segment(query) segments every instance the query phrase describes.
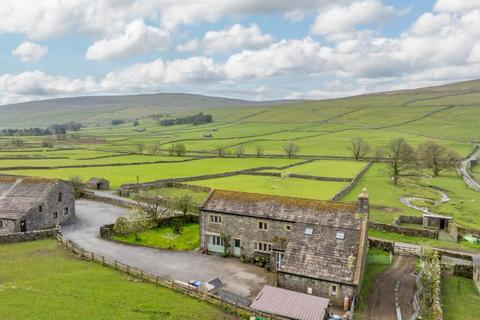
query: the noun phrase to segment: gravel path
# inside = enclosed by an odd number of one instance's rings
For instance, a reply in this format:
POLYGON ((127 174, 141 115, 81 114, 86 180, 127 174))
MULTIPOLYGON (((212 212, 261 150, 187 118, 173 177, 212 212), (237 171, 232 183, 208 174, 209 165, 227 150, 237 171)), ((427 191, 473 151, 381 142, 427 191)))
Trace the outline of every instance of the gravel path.
POLYGON ((218 256, 206 255, 190 251, 181 252, 126 245, 99 238, 99 227, 104 224, 112 223, 123 214, 125 209, 98 202, 79 199, 76 203, 76 218, 68 224, 62 227, 65 238, 74 242, 85 249, 135 267, 140 268, 147 272, 166 278, 188 282, 192 280, 207 281, 217 277, 226 284, 225 289, 233 293, 246 297, 254 297, 265 284, 272 284, 273 276, 262 269, 250 264, 244 264, 235 258, 223 258, 218 256))
POLYGON ((475 150, 468 158, 461 162, 459 169, 458 168, 459 173, 463 178, 466 184, 472 189, 478 191, 480 191, 480 183, 473 178, 470 173, 470 169, 472 162, 477 161, 480 157, 480 146, 478 143, 475 150))

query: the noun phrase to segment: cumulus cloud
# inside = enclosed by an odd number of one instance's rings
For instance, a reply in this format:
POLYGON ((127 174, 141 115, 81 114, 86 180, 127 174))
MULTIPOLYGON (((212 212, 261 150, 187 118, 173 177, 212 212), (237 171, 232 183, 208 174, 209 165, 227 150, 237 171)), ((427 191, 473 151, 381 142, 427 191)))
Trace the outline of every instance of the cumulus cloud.
POLYGON ((268 34, 263 34, 257 24, 251 24, 247 27, 240 24, 236 24, 226 29, 215 31, 208 31, 200 42, 196 39, 191 40, 185 44, 176 48, 183 52, 188 51, 193 51, 201 48, 208 54, 223 52, 239 49, 253 49, 260 48, 272 42, 274 38, 268 34))
POLYGON ((395 13, 395 7, 384 5, 382 1, 378 0, 365 0, 363 1, 357 1, 345 6, 339 5, 332 6, 320 12, 311 28, 311 33, 318 35, 326 35, 339 32, 339 33, 352 31, 357 25, 369 23, 375 21, 380 21, 392 17, 395 13))
POLYGON ((163 51, 168 49, 170 44, 170 35, 165 31, 151 26, 147 26, 143 20, 139 19, 132 22, 125 27, 125 32, 121 35, 115 36, 107 39, 96 41, 93 45, 89 47, 86 53, 86 59, 91 60, 103 60, 128 57, 133 55, 140 54, 152 51, 163 51))
POLYGON ((419 34, 426 34, 434 32, 441 28, 449 25, 450 21, 450 16, 447 14, 439 14, 435 15, 429 12, 422 15, 414 24, 412 28, 412 32, 419 34))
POLYGON ((480 0, 453 0, 455 1, 449 0, 437 0, 436 4, 435 2, 434 10, 441 12, 464 12, 477 9, 480 9, 480 0))
POLYGON ((40 59, 46 55, 48 51, 48 48, 34 43, 32 42, 27 41, 22 43, 19 46, 13 50, 12 51, 12 55, 19 57, 22 61, 27 62, 35 61, 40 59))

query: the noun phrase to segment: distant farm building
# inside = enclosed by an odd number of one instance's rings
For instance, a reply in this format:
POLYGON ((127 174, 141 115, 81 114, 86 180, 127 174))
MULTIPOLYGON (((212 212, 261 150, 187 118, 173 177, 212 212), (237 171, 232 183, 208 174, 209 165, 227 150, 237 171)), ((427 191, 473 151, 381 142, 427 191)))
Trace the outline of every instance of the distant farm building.
POLYGON ((73 188, 69 183, 59 180, 54 180, 32 177, 8 176, 0 176, 0 235, 46 229, 54 227, 72 218, 75 214, 75 193, 73 188))
POLYGON ((110 186, 109 181, 103 178, 98 178, 92 177, 94 178, 91 178, 87 181, 86 186, 88 189, 99 190, 109 190, 110 188, 110 186))
POLYGON ((201 250, 208 252, 222 254, 227 250, 229 254, 249 260, 263 259, 270 262, 271 269, 277 272, 277 282, 279 287, 322 297, 329 299, 332 304, 343 307, 345 301, 349 303, 358 296, 366 259, 367 245, 367 226, 369 210, 369 200, 366 191, 361 193, 356 204, 333 202, 228 191, 214 190, 201 208, 200 221, 200 232, 201 250))
POLYGON ((449 224, 453 221, 452 217, 433 214, 425 214, 427 213, 423 214, 423 227, 428 228, 440 230, 448 230, 449 224))

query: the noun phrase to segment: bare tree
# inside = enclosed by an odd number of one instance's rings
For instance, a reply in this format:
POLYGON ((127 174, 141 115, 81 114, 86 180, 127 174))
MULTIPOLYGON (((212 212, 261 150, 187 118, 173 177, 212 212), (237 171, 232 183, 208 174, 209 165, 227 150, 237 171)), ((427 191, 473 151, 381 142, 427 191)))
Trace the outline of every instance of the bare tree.
POLYGON ((387 167, 393 179, 394 185, 398 184, 398 180, 401 173, 409 169, 414 167, 416 162, 416 154, 413 148, 406 142, 404 138, 398 138, 393 140, 387 145, 386 150, 387 167))
POLYGON ((350 149, 355 160, 358 160, 365 157, 366 156, 371 152, 371 148, 369 144, 362 138, 358 137, 356 137, 352 139, 350 149))
POLYGON ((264 154, 264 150, 262 146, 257 146, 256 149, 256 154, 257 158, 261 158, 264 154))
POLYGON ((174 145, 174 151, 177 156, 184 156, 186 153, 186 149, 185 145, 181 143, 178 143, 174 145))
POLYGON ((420 146, 418 151, 419 159, 423 167, 431 169, 435 178, 439 175, 441 171, 448 169, 455 168, 461 160, 461 157, 456 152, 452 151, 437 143, 432 141, 427 141, 420 146))
POLYGON ((151 145, 149 150, 152 155, 160 154, 161 149, 161 145, 158 143, 153 145, 151 145))
POLYGON ((70 176, 69 181, 72 186, 73 186, 75 194, 77 197, 82 195, 84 191, 85 187, 85 185, 83 182, 81 177, 77 175, 73 176, 70 176))
POLYGON ((169 146, 168 151, 169 155, 172 156, 175 154, 175 149, 173 144, 169 146))
POLYGON ((223 147, 219 146, 220 147, 217 147, 215 151, 217 152, 218 157, 224 157, 225 155, 225 149, 223 147))
POLYGON ((143 154, 143 153, 145 146, 143 143, 137 143, 136 145, 136 149, 138 153, 139 154, 143 154))
POLYGON ((235 156, 236 154, 237 158, 240 158, 245 152, 245 146, 243 145, 238 145, 235 149, 235 156))
POLYGON ((283 149, 286 154, 289 157, 287 158, 291 158, 294 156, 298 153, 300 149, 298 144, 293 142, 290 142, 283 146, 283 149))

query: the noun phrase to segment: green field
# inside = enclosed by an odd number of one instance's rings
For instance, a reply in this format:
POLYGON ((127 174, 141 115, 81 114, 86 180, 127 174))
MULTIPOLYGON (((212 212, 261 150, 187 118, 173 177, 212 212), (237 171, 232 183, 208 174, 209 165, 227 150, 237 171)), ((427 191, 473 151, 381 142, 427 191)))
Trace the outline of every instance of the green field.
POLYGON ((234 319, 211 306, 167 289, 140 282, 101 265, 83 261, 71 255, 52 240, 39 240, 39 241, 0 245, 0 260, 2 264, 0 271, 0 319, 9 319, 136 319, 234 319))
POLYGON ((173 250, 195 250, 199 245, 199 228, 198 224, 186 224, 181 227, 181 234, 174 233, 173 227, 168 226, 166 227, 157 228, 138 233, 139 241, 134 234, 130 234, 118 236, 114 236, 113 240, 115 240, 132 244, 173 250))
POLYGON ((266 172, 276 172, 297 174, 314 176, 327 177, 348 178, 352 178, 356 176, 359 171, 367 165, 367 162, 357 161, 349 161, 327 160, 318 160, 306 164, 293 167, 288 169, 282 170, 266 170, 266 172))
POLYGON ((474 284, 473 280, 455 276, 447 275, 442 276, 442 293, 441 293, 443 308, 443 315, 445 320, 480 319, 480 296, 477 289, 474 284))
POLYGON ((236 176, 206 180, 194 181, 190 183, 195 185, 218 189, 267 194, 283 196, 292 196, 306 198, 325 200, 329 200, 348 183, 339 182, 321 181, 291 178, 269 177, 259 176, 240 175, 236 176))

